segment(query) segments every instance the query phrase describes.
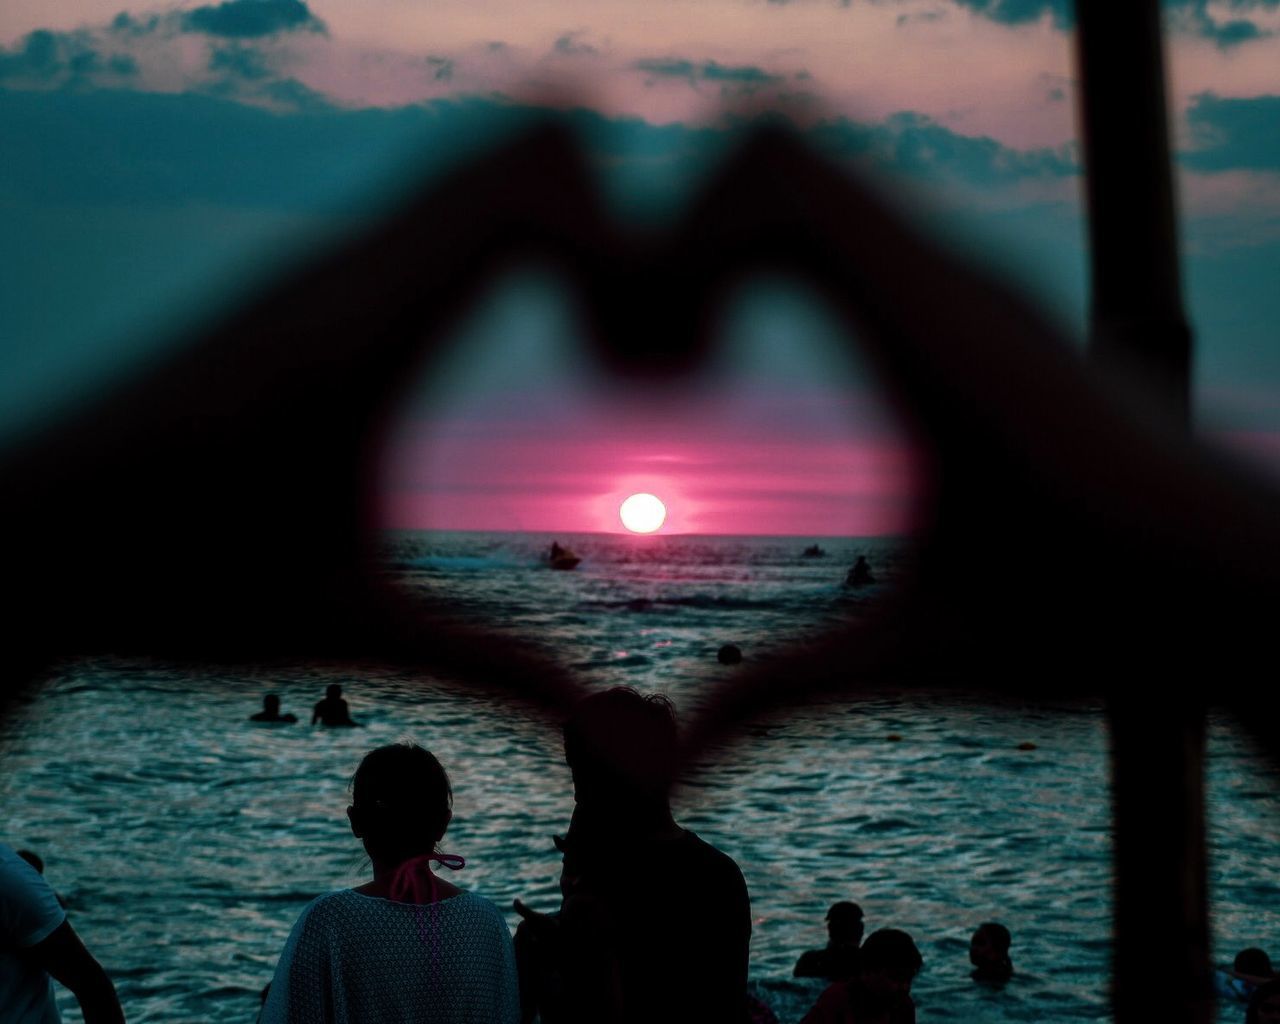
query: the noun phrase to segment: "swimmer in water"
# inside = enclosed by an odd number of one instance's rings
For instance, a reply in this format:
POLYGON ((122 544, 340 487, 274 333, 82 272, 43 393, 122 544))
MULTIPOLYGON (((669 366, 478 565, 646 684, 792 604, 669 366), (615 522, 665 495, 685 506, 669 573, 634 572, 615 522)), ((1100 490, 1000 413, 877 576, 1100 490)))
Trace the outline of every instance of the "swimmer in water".
POLYGON ((319 722, 325 726, 336 727, 354 727, 360 724, 351 719, 347 703, 342 697, 342 687, 337 683, 327 686, 325 698, 317 703, 314 708, 311 722, 312 726, 319 722))
POLYGON ((853 567, 851 567, 846 576, 845 585, 854 587, 872 584, 875 580, 865 556, 859 555, 853 567))
POLYGON ((863 911, 855 902, 841 901, 832 905, 826 915, 829 942, 826 948, 807 951, 798 960, 792 973, 796 977, 819 977, 834 981, 851 979, 857 972, 859 947, 864 933, 863 911))
POLYGON ((971 937, 969 957, 975 969, 970 976, 976 981, 992 984, 1002 984, 1008 981, 1013 972, 1009 951, 1011 944, 1011 934, 1004 925, 989 922, 981 924, 971 937))
POLYGON ((263 697, 263 710, 250 716, 250 721, 273 723, 297 723, 297 716, 290 714, 280 715, 280 699, 278 695, 268 694, 263 697))
POLYGON ((869 936, 861 948, 856 976, 846 981, 835 981, 825 990, 799 1024, 916 1024, 915 1004, 910 995, 912 981, 923 965, 922 957, 908 933, 895 929, 880 929, 869 936))

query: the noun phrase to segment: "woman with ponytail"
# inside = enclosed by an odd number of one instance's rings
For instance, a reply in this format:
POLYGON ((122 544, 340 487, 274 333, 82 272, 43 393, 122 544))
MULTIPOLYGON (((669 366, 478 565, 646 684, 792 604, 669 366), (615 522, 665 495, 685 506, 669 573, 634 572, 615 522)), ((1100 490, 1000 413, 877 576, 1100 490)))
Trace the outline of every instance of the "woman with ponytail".
POLYGON ((352 779, 352 803, 347 812, 353 834, 361 840, 372 864, 373 879, 363 885, 318 897, 303 911, 286 942, 260 1018, 262 1024, 372 1024, 383 1020, 412 1024, 517 1024, 520 1016, 515 966, 509 929, 496 907, 485 898, 464 891, 434 874, 432 862, 453 870, 463 867, 463 858, 438 848, 451 818, 452 794, 447 774, 430 751, 404 742, 380 748, 366 755, 352 779))

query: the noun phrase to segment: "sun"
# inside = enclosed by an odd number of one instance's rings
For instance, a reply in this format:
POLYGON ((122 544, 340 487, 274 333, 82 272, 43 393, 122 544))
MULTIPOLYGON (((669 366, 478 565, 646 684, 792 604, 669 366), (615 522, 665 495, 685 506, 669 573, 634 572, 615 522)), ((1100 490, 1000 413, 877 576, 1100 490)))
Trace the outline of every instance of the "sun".
POLYGON ((652 533, 659 529, 665 520, 667 511, 661 500, 649 493, 636 493, 625 499, 620 506, 619 513, 622 523, 628 530, 638 533, 652 533))

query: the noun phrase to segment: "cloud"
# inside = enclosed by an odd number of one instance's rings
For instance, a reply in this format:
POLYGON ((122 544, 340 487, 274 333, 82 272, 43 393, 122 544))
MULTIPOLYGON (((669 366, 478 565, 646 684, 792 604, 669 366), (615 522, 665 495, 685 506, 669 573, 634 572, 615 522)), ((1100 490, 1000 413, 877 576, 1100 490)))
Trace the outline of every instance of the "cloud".
POLYGON ((447 81, 453 78, 456 67, 455 60, 448 58, 433 56, 426 57, 428 66, 431 70, 433 81, 447 81))
POLYGON ((24 40, 20 48, 10 52, 0 52, 0 79, 15 77, 42 79, 51 78, 65 68, 66 61, 62 54, 58 36, 47 30, 40 30, 30 33, 24 40))
POLYGON ((325 34, 327 30, 323 22, 314 16, 302 0, 229 0, 223 3, 195 8, 181 13, 180 24, 184 31, 235 39, 261 38, 284 32, 303 30, 325 34))
MULTIPOLYGON (((1210 11, 1212 0, 1161 0, 1168 27, 1208 39, 1223 50, 1272 34, 1246 18, 1233 17, 1225 21, 1218 21, 1210 11)), ((1074 4, 1069 0, 954 0, 955 3, 991 20, 1008 25, 1018 25, 1034 23, 1047 16, 1057 28, 1068 29, 1074 24, 1074 4)), ((1274 11, 1280 4, 1280 0, 1229 0, 1228 7, 1235 16, 1250 11, 1274 11)))
POLYGON ((719 84, 723 91, 748 93, 762 87, 777 85, 786 81, 786 76, 769 72, 759 67, 747 65, 724 65, 714 61, 697 62, 677 57, 639 59, 630 67, 649 76, 651 81, 661 79, 683 80, 696 89, 700 83, 719 84))
POLYGON ((1190 169, 1205 172, 1244 170, 1280 172, 1280 94, 1246 98, 1221 98, 1210 92, 1194 96, 1186 115, 1193 147, 1180 155, 1182 163, 1190 169))
POLYGON ((807 134, 818 147, 838 158, 864 163, 889 174, 928 179, 949 178, 972 186, 995 187, 1030 179, 1061 179, 1079 174, 1079 165, 1073 147, 1016 150, 989 137, 961 135, 918 112, 900 112, 879 123, 859 123, 846 118, 831 119, 815 126, 807 134))
POLYGON ((115 53, 105 57, 99 41, 89 31, 57 32, 42 29, 33 31, 11 50, 0 49, 0 82, 10 81, 31 85, 46 85, 81 82, 91 75, 107 75, 117 79, 131 77, 137 74, 137 62, 129 54, 115 53))
POLYGON ((1073 5, 1070 0, 954 0, 958 5, 968 8, 985 17, 998 22, 1011 25, 1025 24, 1038 21, 1048 13, 1056 26, 1065 28, 1072 23, 1073 5))
MULTIPOLYGON (((491 97, 435 101, 390 108, 341 109, 296 80, 272 78, 253 56, 224 46, 216 62, 235 88, 171 94, 115 90, 36 92, 0 89, 0 136, 29 140, 9 150, 0 165, 0 195, 27 202, 152 205, 174 201, 221 206, 324 212, 333 198, 368 190, 378 169, 411 166, 423 173, 444 167, 543 117, 545 111, 491 97)), ((862 123, 845 118, 824 121, 804 131, 812 143, 836 159, 866 166, 897 178, 998 189, 1028 180, 1063 179, 1078 172, 1070 149, 1013 150, 990 138, 961 135, 919 113, 901 113, 879 122, 862 123)), ((634 118, 614 118, 581 108, 566 115, 594 160, 611 174, 611 187, 623 210, 641 213, 666 209, 696 186, 738 136, 733 130, 676 123, 656 125, 634 118)))
POLYGON ((232 45, 224 47, 212 47, 207 69, 218 75, 243 79, 249 81, 260 81, 273 76, 265 58, 259 51, 241 46, 232 45))
POLYGON ((598 48, 579 41, 582 31, 573 31, 564 34, 557 38, 552 49, 558 54, 564 56, 590 56, 598 54, 598 48))

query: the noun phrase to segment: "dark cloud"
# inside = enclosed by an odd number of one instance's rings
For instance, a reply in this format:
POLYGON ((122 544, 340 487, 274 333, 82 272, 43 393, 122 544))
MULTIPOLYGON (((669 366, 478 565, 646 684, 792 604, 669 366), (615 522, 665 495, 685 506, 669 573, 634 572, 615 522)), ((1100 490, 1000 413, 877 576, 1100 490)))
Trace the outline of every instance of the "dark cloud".
POLYGON ((933 9, 910 13, 905 13, 898 16, 895 23, 899 28, 909 23, 920 22, 928 23, 940 21, 945 18, 946 12, 940 9, 933 9))
POLYGON ((53 78, 65 68, 66 62, 59 44, 59 36, 47 30, 37 30, 26 36, 19 47, 12 51, 0 51, 0 80, 8 78, 46 79, 53 78))
POLYGON ((1078 161, 1071 147, 1016 150, 986 136, 967 136, 955 132, 919 113, 906 112, 893 115, 881 123, 866 124, 842 118, 822 122, 808 134, 818 147, 839 158, 855 160, 896 175, 928 179, 953 179, 973 186, 996 187, 1030 179, 1063 178, 1079 173, 1078 161))
MULTIPOLYGON (((1211 0, 1161 0, 1169 27, 1210 39, 1223 50, 1270 34, 1248 19, 1237 16, 1251 11, 1274 10, 1280 5, 1280 0, 1229 0, 1228 7, 1235 16, 1226 21, 1217 21, 1210 12, 1211 0)), ((1074 5, 1071 0, 953 0, 958 4, 994 21, 1010 25, 1033 23, 1048 14, 1056 26, 1063 29, 1071 27, 1074 21, 1074 5)))
POLYGON ((1038 21, 1045 13, 1049 13, 1057 26, 1066 27, 1072 23, 1073 3, 1069 0, 954 0, 959 5, 968 8, 991 20, 1013 25, 1038 21))
POLYGON ((566 56, 588 56, 595 55, 599 52, 594 46, 577 41, 581 33, 576 31, 563 34, 554 43, 553 48, 556 53, 566 56))
POLYGON ((60 33, 47 30, 38 30, 29 34, 12 50, 0 50, 0 82, 8 80, 36 84, 51 84, 82 83, 92 76, 127 77, 137 73, 136 60, 125 54, 104 55, 94 37, 86 31, 60 33))
POLYGON ((1192 169, 1204 172, 1240 170, 1280 171, 1280 94, 1247 98, 1221 98, 1209 92, 1195 96, 1187 113, 1193 147, 1181 155, 1182 163, 1192 169))
POLYGON ((769 72, 754 66, 723 65, 713 61, 696 62, 680 57, 642 59, 633 63, 633 68, 655 78, 681 79, 693 85, 703 82, 719 84, 723 90, 743 92, 749 92, 761 87, 780 84, 785 81, 785 76, 769 72))
POLYGON ((1262 31, 1255 23, 1245 20, 1234 20, 1222 23, 1209 22, 1201 33, 1214 40, 1220 48, 1226 49, 1246 41, 1262 37, 1271 34, 1262 31))
POLYGON ((182 13, 180 21, 181 28, 185 31, 227 38, 249 39, 274 35, 278 33, 303 30, 324 33, 326 29, 324 23, 314 16, 302 0, 229 0, 221 4, 198 7, 182 13))
POLYGON ((123 11, 116 15, 110 24, 111 31, 120 34, 136 37, 150 34, 159 29, 162 23, 159 16, 154 14, 143 18, 136 17, 123 11))
MULTIPOLYGON (((178 200, 246 207, 325 209, 326 199, 368 185, 359 168, 389 166, 410 160, 422 171, 451 163, 544 116, 541 110, 495 99, 450 100, 395 108, 340 109, 297 81, 254 78, 259 68, 240 51, 222 47, 219 67, 240 77, 220 95, 139 93, 134 91, 32 92, 0 89, 0 136, 30 141, 7 150, 0 167, 0 195, 71 203, 154 203, 178 200), (274 107, 269 111, 234 99, 274 107)), ((843 118, 820 123, 806 132, 812 142, 836 158, 868 165, 894 176, 995 188, 1027 179, 1060 178, 1078 171, 1068 150, 1013 150, 990 138, 962 136, 920 114, 903 113, 882 122, 862 123, 843 118)), ((622 205, 656 202, 702 178, 738 136, 729 130, 678 124, 660 125, 579 110, 568 115, 588 149, 607 168, 619 168, 622 205)))

